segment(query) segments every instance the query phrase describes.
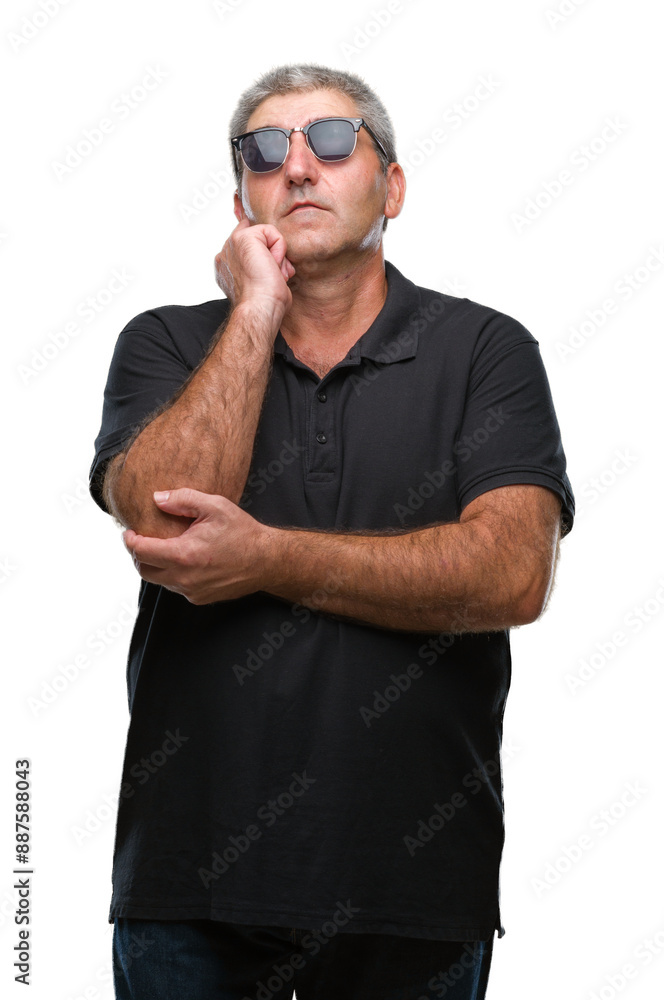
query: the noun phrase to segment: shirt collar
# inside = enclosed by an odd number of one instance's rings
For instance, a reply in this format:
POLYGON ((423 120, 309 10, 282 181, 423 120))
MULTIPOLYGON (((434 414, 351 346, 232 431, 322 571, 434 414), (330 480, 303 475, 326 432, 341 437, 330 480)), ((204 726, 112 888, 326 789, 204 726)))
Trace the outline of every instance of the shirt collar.
MULTIPOLYGON (((367 331, 358 339, 349 352, 349 359, 367 358, 382 364, 388 364, 411 358, 416 356, 418 337, 417 329, 421 309, 420 294, 418 287, 402 275, 389 261, 385 261, 385 272, 388 284, 387 296, 381 310, 367 331)), ((275 339, 274 351, 285 356, 291 351, 280 330, 275 339)))

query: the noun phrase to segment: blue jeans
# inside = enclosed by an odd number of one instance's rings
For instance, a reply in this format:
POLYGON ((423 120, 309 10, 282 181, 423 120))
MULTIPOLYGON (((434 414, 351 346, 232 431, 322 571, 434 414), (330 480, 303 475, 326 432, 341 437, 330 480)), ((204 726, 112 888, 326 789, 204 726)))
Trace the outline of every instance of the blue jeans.
POLYGON ((116 1000, 293 1000, 293 990, 298 1000, 484 1000, 491 959, 493 941, 447 942, 377 934, 338 933, 335 924, 314 931, 276 927, 245 925, 207 920, 156 921, 116 917, 113 935, 113 966, 116 1000), (324 928, 334 927, 328 938, 324 928))

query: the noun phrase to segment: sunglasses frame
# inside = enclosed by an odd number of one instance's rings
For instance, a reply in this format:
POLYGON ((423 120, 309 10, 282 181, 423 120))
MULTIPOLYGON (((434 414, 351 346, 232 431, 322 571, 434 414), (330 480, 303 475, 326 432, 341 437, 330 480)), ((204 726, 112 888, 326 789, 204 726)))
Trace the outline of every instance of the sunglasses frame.
POLYGON ((385 148, 367 123, 363 118, 348 118, 341 116, 330 116, 310 122, 307 126, 290 129, 287 129, 271 126, 253 130, 230 139, 233 152, 240 156, 244 165, 251 173, 262 174, 273 172, 281 168, 285 162, 290 148, 289 138, 295 132, 302 132, 310 150, 319 161, 327 164, 339 162, 349 158, 355 150, 357 143, 357 137, 360 127, 364 126, 389 163, 389 158, 385 148), (325 160, 318 156, 312 148, 309 142, 308 133, 313 126, 326 121, 346 121, 353 126, 354 134, 354 145, 348 156, 335 160, 325 160), (285 135, 288 143, 286 154, 282 163, 277 166, 264 171, 256 171, 248 166, 242 154, 241 143, 243 139, 258 133, 266 131, 277 131, 285 135))

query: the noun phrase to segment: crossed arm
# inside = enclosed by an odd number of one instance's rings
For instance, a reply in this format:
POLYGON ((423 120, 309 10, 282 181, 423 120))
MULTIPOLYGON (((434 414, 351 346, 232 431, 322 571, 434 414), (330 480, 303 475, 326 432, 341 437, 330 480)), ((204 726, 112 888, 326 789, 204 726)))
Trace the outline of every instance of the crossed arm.
POLYGON ((180 516, 196 518, 179 538, 149 538, 128 529, 123 539, 142 578, 181 594, 196 605, 235 598, 259 591, 339 617, 392 630, 460 633, 499 630, 532 622, 544 611, 552 587, 560 535, 560 499, 551 490, 535 485, 517 485, 487 491, 466 506, 458 523, 444 524, 398 534, 354 534, 277 528, 262 524, 226 498, 184 489, 172 491, 158 506, 180 516))
POLYGON ((319 608, 324 611, 390 629, 463 633, 498 630, 529 623, 541 615, 550 595, 559 550, 561 502, 555 493, 537 485, 506 486, 484 493, 466 506, 458 523, 444 524, 395 535, 355 535, 294 531, 283 532, 276 542, 273 570, 264 589, 277 596, 319 608))
POLYGON ((169 407, 148 423, 127 449, 110 462, 104 480, 104 495, 108 508, 127 529, 123 538, 143 579, 179 593, 196 605, 228 600, 259 591, 330 614, 393 630, 458 633, 499 630, 532 622, 543 612, 551 590, 559 547, 561 500, 551 489, 531 484, 504 486, 483 493, 464 507, 458 522, 438 524, 412 531, 347 533, 278 528, 260 523, 237 505, 248 475, 253 442, 270 365, 264 348, 240 354, 233 343, 242 326, 231 322, 210 355, 169 407), (169 493, 164 501, 153 497, 155 486, 169 493))
POLYGON ((227 276, 219 284, 236 300, 227 321, 214 337, 208 354, 164 410, 155 415, 122 452, 109 463, 104 482, 104 498, 111 513, 127 528, 122 537, 142 578, 180 594, 196 605, 228 600, 260 591, 337 616, 386 629, 454 633, 501 630, 533 621, 544 611, 552 586, 559 545, 561 501, 552 490, 533 484, 505 486, 485 492, 464 507, 458 522, 434 525, 413 531, 344 533, 272 527, 257 521, 237 505, 247 480, 256 430, 270 372, 275 337, 290 295, 286 283, 292 269, 284 271, 285 242, 274 227, 239 224, 216 259, 218 271, 227 276), (167 491, 160 500, 154 490, 167 491))

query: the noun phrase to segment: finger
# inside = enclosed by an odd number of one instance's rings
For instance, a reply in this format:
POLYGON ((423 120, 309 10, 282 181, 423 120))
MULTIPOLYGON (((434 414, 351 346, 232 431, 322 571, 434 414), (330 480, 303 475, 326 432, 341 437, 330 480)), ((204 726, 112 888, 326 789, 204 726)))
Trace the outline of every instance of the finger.
POLYGON ((142 567, 163 570, 170 568, 178 562, 179 552, 178 546, 172 543, 177 543, 178 538, 162 539, 137 535, 128 549, 132 557, 135 566, 140 572, 142 567))
POLYGON ((280 231, 274 226, 265 224, 262 228, 266 246, 280 267, 286 255, 287 245, 284 237, 280 231))
POLYGON ((165 491, 158 491, 153 494, 154 501, 159 508, 167 513, 181 516, 197 518, 204 516, 216 509, 216 504, 211 501, 218 499, 214 495, 205 493, 189 488, 180 488, 175 490, 165 491))
POLYGON ((150 564, 144 563, 135 558, 134 565, 141 578, 147 582, 161 585, 165 585, 167 570, 163 568, 151 566, 150 564))
POLYGON ((144 563, 135 562, 136 568, 142 580, 148 583, 163 587, 168 590, 178 593, 182 593, 180 587, 166 569, 154 567, 144 563))
POLYGON ((288 281, 294 276, 296 272, 294 267, 288 258, 284 256, 284 260, 282 261, 281 268, 282 273, 287 281, 288 281))
POLYGON ((123 543, 131 555, 133 551, 132 547, 135 539, 139 537, 137 533, 131 529, 126 529, 122 534, 123 543))

